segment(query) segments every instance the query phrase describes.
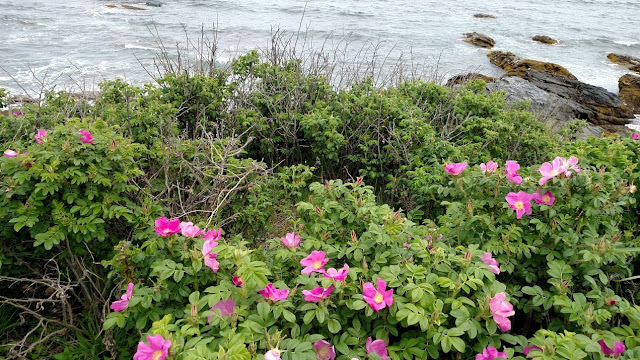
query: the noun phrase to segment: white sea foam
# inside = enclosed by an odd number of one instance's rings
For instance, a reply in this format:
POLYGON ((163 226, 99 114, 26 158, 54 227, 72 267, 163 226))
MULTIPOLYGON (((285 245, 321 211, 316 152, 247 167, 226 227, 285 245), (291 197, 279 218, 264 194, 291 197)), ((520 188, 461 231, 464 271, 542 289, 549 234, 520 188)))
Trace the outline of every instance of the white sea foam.
POLYGON ((640 42, 634 41, 627 41, 617 40, 619 41, 614 41, 614 43, 622 45, 629 46, 640 44, 640 42))

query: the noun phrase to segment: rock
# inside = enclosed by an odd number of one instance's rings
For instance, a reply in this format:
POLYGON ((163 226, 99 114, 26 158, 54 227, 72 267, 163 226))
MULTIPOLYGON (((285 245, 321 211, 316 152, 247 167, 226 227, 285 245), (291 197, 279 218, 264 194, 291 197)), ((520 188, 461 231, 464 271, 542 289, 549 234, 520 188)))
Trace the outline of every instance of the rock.
POLYGON ((109 4, 105 5, 106 7, 111 8, 115 8, 118 6, 113 4, 112 4, 109 4))
POLYGON ((532 69, 539 71, 567 77, 576 80, 578 79, 565 68, 557 64, 529 59, 524 59, 510 52, 492 51, 487 54, 491 63, 507 71, 508 71, 507 76, 515 76, 522 77, 527 70, 532 69))
POLYGON ((458 75, 451 78, 447 81, 446 86, 453 86, 453 85, 466 83, 473 80, 482 80, 486 83, 491 83, 496 80, 492 77, 491 77, 477 73, 467 73, 469 74, 458 75))
POLYGON ((611 53, 607 55, 607 56, 611 62, 621 65, 625 66, 629 69, 636 72, 640 73, 640 59, 625 55, 611 53))
POLYGON ((633 113, 622 106, 622 101, 614 94, 609 92, 605 89, 600 87, 584 83, 572 78, 551 73, 538 71, 534 69, 529 69, 523 73, 521 77, 543 90, 556 95, 573 103, 576 118, 587 120, 596 125, 625 125, 631 122, 629 119, 633 118, 633 113))
POLYGON ((153 7, 161 7, 162 5, 163 4, 159 2, 155 2, 149 1, 145 3, 145 5, 153 7))
POLYGON ((492 51, 487 54, 491 63, 507 71, 512 70, 519 62, 523 60, 523 59, 516 55, 510 52, 496 51, 492 51))
POLYGON ((532 40, 546 44, 557 44, 558 42, 557 40, 545 35, 537 35, 533 37, 532 36, 532 40))
POLYGON ((525 73, 529 70, 535 70, 540 72, 547 73, 563 77, 566 77, 573 80, 577 80, 578 79, 565 68, 557 64, 546 62, 536 61, 538 60, 525 59, 516 64, 516 66, 510 70, 507 74, 509 76, 514 76, 523 77, 525 73))
POLYGON ((475 14, 474 13, 473 17, 478 18, 496 19, 497 17, 497 16, 489 14, 479 13, 475 14))
POLYGON ((120 6, 126 9, 140 11, 148 10, 148 9, 135 6, 126 4, 124 4, 120 6))
POLYGON ((480 47, 488 48, 492 48, 495 44, 495 40, 486 35, 481 34, 474 32, 470 33, 465 33, 463 41, 480 47))
POLYGON ((631 112, 636 114, 640 114, 640 77, 629 74, 625 74, 620 78, 618 83, 619 87, 619 97, 623 103, 623 107, 627 108, 631 112))

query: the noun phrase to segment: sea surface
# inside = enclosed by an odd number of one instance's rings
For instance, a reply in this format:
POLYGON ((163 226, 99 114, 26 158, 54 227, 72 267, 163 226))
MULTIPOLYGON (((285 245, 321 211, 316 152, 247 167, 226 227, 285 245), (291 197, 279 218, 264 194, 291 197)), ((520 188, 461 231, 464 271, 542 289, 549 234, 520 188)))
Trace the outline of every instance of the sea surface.
POLYGON ((554 62, 564 66, 582 81, 617 92, 617 79, 626 72, 624 68, 609 62, 605 55, 611 52, 640 57, 640 0, 505 0, 497 1, 475 0, 357 0, 153 0, 158 7, 145 5, 145 1, 87 0, 0 0, 0 85, 16 93, 29 92, 32 96, 41 88, 96 90, 97 83, 104 79, 122 78, 137 84, 152 82, 154 56, 158 53, 158 38, 170 50, 185 46, 187 36, 195 42, 203 28, 210 35, 216 28, 220 62, 224 62, 251 49, 269 48, 271 36, 277 30, 306 39, 306 46, 339 49, 348 43, 350 49, 376 49, 379 63, 392 63, 399 57, 414 64, 423 64, 438 78, 474 71, 497 76, 503 71, 489 63, 485 50, 462 42, 462 33, 475 31, 489 35, 496 40, 495 50, 511 51, 522 57, 554 62), (530 40, 533 35, 547 35, 560 40, 560 45, 545 45, 530 40), (496 19, 474 18, 475 13, 495 14, 496 19), (140 11, 122 8, 124 3, 149 9, 140 11))

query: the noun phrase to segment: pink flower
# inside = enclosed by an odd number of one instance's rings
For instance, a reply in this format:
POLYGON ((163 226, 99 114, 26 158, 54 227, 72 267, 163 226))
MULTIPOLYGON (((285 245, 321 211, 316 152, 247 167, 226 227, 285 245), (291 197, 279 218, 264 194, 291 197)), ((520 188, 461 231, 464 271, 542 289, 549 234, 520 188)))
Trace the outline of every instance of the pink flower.
POLYGON ((363 296, 365 301, 369 304, 371 308, 377 312, 387 306, 391 306, 393 302, 393 289, 386 290, 387 283, 378 277, 377 280, 377 291, 374 287, 372 283, 368 282, 363 285, 363 296))
POLYGON ((154 229, 157 234, 162 237, 168 236, 174 234, 180 233, 180 220, 177 218, 169 220, 165 217, 161 217, 155 220, 155 225, 154 229))
POLYGON ((535 193, 531 194, 533 198, 537 204, 542 204, 550 206, 554 204, 555 198, 552 193, 548 190, 543 194, 542 194, 540 189, 538 189, 535 193))
POLYGON ((467 166, 467 165, 466 161, 462 163, 451 163, 446 165, 444 170, 453 175, 459 175, 464 171, 467 166))
POLYGON ((531 345, 533 346, 528 346, 523 348, 523 352, 525 355, 529 355, 530 352, 535 349, 542 351, 543 351, 542 348, 539 347, 535 345, 531 345))
POLYGON ((374 341, 373 342, 371 337, 368 337, 367 341, 366 342, 366 346, 367 354, 369 355, 373 353, 377 354, 379 356, 383 359, 390 359, 387 352, 386 345, 384 341, 379 339, 374 341))
POLYGON ((338 281, 344 282, 348 273, 349 269, 349 268, 348 264, 344 264, 344 266, 342 269, 338 270, 334 268, 330 268, 323 273, 324 278, 327 278, 332 279, 338 281))
POLYGON ((486 163, 486 166, 484 163, 480 164, 481 171, 485 173, 494 173, 497 171, 498 165, 498 164, 493 161, 490 161, 486 163))
MULTIPOLYGON (((234 308, 237 304, 233 301, 232 297, 230 297, 223 301, 220 301, 214 305, 210 308, 210 312, 211 311, 219 310, 219 316, 224 317, 231 317, 234 312, 234 308)), ((208 322, 211 322, 212 317, 214 316, 209 316, 208 318, 208 322)))
POLYGON ((305 301, 313 302, 316 303, 326 298, 331 294, 334 289, 333 285, 328 288, 318 287, 317 287, 312 290, 303 290, 302 292, 305 296, 305 301))
POLYGON ((545 185, 547 181, 565 172, 568 169, 565 167, 563 167, 563 162, 564 158, 556 157, 551 164, 547 162, 543 163, 537 171, 543 176, 539 181, 539 185, 545 185))
POLYGON ((511 323, 508 317, 515 315, 512 304, 505 300, 506 296, 504 292, 500 292, 495 295, 490 301, 490 306, 491 312, 495 322, 497 323, 503 333, 511 329, 511 323))
POLYGON ((619 357, 626 350, 625 345, 623 342, 615 341, 614 344, 614 348, 612 349, 607 346, 604 340, 600 339, 602 340, 597 340, 600 345, 602 353, 607 356, 619 357))
POLYGON ((139 342, 137 350, 132 360, 164 360, 168 355, 168 350, 171 345, 171 340, 166 340, 160 335, 156 335, 152 336, 147 336, 148 345, 143 342, 139 342))
POLYGON ((264 359, 267 360, 281 360, 280 353, 281 353, 280 351, 276 349, 272 349, 265 354, 264 359))
POLYGON ((521 219, 523 214, 531 214, 531 201, 534 197, 530 194, 526 193, 520 190, 517 194, 512 192, 509 193, 505 198, 512 209, 516 211, 516 215, 517 219, 521 219))
POLYGON ((117 300, 112 303, 110 308, 116 312, 120 312, 128 307, 128 304, 132 297, 132 294, 134 285, 133 283, 129 283, 127 287, 126 293, 121 296, 121 300, 117 300))
POLYGON ((206 240, 211 241, 220 239, 221 235, 221 229, 217 229, 219 230, 209 230, 205 233, 203 234, 202 238, 206 240))
POLYGON ((640 134, 636 133, 633 133, 632 135, 632 139, 635 140, 640 140, 640 134))
POLYGON ((186 237, 194 238, 203 234, 203 232, 200 228, 196 226, 191 222, 180 222, 179 226, 181 231, 182 235, 186 237))
POLYGON ((499 264, 496 260, 492 258, 492 254, 489 252, 484 252, 484 255, 480 257, 480 258, 484 263, 490 267, 489 271, 495 274, 499 274, 500 273, 499 264))
POLYGON ((40 139, 44 139, 46 137, 47 133, 47 131, 42 129, 40 130, 38 130, 34 137, 36 141, 37 144, 41 144, 44 142, 40 139))
POLYGON ((13 110, 12 113, 14 115, 23 115, 23 112, 19 110, 13 110))
POLYGON ((263 297, 272 301, 275 302, 286 299, 287 298, 289 294, 289 290, 288 289, 284 289, 280 290, 274 287, 272 283, 270 283, 262 290, 258 292, 263 296, 263 297))
POLYGON ((233 278, 232 276, 232 281, 235 286, 242 286, 243 284, 242 277, 240 276, 234 276, 233 278))
POLYGON ((304 259, 300 261, 301 266, 302 265, 306 267, 300 273, 309 275, 314 272, 325 273, 324 266, 329 260, 323 251, 318 251, 314 250, 311 254, 304 259))
POLYGON ((509 181, 518 185, 522 184, 522 177, 516 172, 520 169, 520 165, 517 162, 509 160, 510 161, 506 161, 505 170, 506 177, 509 181))
POLYGON ((206 266, 211 268, 216 274, 219 268, 219 263, 217 260, 217 253, 212 253, 212 251, 218 244, 213 238, 215 237, 209 237, 209 240, 205 240, 203 244, 202 253, 204 258, 204 262, 206 266))
POLYGON ((92 134, 89 131, 82 129, 77 133, 84 136, 79 138, 79 142, 80 141, 86 144, 94 144, 93 138, 92 134))
POLYGON ((294 233, 287 233, 285 237, 281 237, 282 242, 286 248, 298 248, 300 244, 301 238, 300 236, 294 233))
POLYGON ((8 149, 4 151, 4 156, 8 158, 13 158, 18 156, 18 153, 12 150, 8 149))
POLYGON ((315 342, 314 341, 313 345, 316 350, 316 358, 320 360, 334 360, 336 356, 335 347, 328 342, 324 340, 319 340, 315 342))
POLYGON ((566 169, 565 174, 567 178, 571 177, 572 173, 573 172, 569 170, 573 170, 577 173, 581 173, 581 169, 577 166, 576 166, 579 160, 576 157, 572 156, 569 159, 559 158, 562 164, 562 167, 566 169))
POLYGON ((506 359, 508 359, 506 352, 498 352, 496 348, 490 346, 486 348, 484 348, 482 353, 476 355, 476 360, 493 360, 500 357, 506 359))

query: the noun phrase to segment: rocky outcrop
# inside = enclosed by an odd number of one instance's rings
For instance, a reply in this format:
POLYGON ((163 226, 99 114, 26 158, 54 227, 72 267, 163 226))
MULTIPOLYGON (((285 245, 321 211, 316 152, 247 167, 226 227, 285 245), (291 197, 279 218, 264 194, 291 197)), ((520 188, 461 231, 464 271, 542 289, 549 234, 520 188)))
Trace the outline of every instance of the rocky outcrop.
POLYGON ((623 104, 623 107, 627 109, 631 112, 636 114, 640 114, 640 77, 629 74, 625 74, 620 78, 618 83, 619 89, 619 97, 623 104))
POLYGON ((516 55, 510 52, 496 51, 492 51, 487 54, 491 63, 507 71, 512 70, 517 64, 523 60, 523 59, 516 55))
POLYGON ((125 4, 121 5, 121 7, 126 9, 131 10, 141 11, 148 10, 148 9, 136 6, 125 4))
POLYGON ((575 79, 530 69, 525 72, 521 77, 545 91, 558 96, 575 104, 575 116, 579 119, 587 120, 596 125, 625 125, 631 122, 629 119, 633 118, 633 113, 622 106, 622 101, 614 94, 609 92, 603 88, 581 82, 575 79))
POLYGON ((607 55, 607 56, 611 62, 627 67, 630 70, 640 73, 640 59, 625 55, 611 53, 607 55))
POLYGON ((463 41, 480 47, 488 48, 492 48, 495 44, 495 40, 486 35, 475 32, 470 33, 465 33, 463 41))
POLYGON ((578 79, 565 68, 557 64, 529 59, 524 59, 510 52, 492 51, 487 54, 491 63, 507 71, 508 71, 507 76, 514 76, 523 77, 525 72, 531 69, 560 76, 567 77, 576 80, 578 79))
POLYGON ((537 35, 532 37, 532 40, 546 44, 550 44, 551 45, 556 44, 559 42, 557 40, 545 35, 537 35))
POLYGON ((459 84, 463 84, 473 80, 482 80, 486 83, 491 83, 496 80, 492 77, 477 73, 467 73, 469 74, 458 75, 449 79, 445 85, 447 86, 451 86, 459 84))
POLYGON ((474 14, 473 17, 477 18, 490 19, 495 19, 498 17, 494 15, 481 13, 476 13, 478 14, 474 14))

